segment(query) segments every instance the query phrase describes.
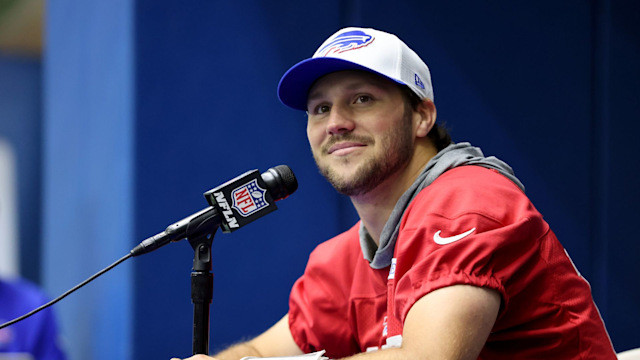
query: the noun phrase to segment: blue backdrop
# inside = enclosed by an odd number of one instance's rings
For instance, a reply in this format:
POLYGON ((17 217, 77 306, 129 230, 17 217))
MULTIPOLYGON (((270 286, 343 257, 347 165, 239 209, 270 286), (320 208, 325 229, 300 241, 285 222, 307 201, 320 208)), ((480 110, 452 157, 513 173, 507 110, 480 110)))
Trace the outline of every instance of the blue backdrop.
MULTIPOLYGON (((307 256, 315 245, 352 225, 356 218, 348 200, 336 194, 317 172, 306 142, 305 115, 282 106, 276 98, 276 83, 289 66, 310 55, 327 36, 347 25, 369 26, 396 33, 421 55, 431 68, 439 120, 447 123, 455 141, 469 141, 511 164, 527 188, 527 193, 563 242, 583 275, 588 279, 617 351, 640 346, 640 289, 635 278, 640 247, 634 229, 640 196, 635 177, 640 173, 639 162, 634 155, 640 115, 640 3, 611 0, 579 1, 496 2, 465 0, 450 2, 355 0, 314 2, 249 0, 244 2, 143 0, 86 1, 70 0, 47 3, 47 44, 42 63, 42 142, 38 125, 29 133, 37 139, 30 149, 42 148, 42 162, 31 166, 42 170, 41 235, 42 246, 41 281, 53 297, 119 258, 145 238, 207 205, 202 193, 248 170, 287 164, 294 170, 301 188, 288 199, 278 203, 280 210, 232 234, 217 233, 213 246, 215 283, 211 319, 211 347, 215 349, 260 333, 286 312, 289 288, 303 271, 307 256)), ((126 262, 56 306, 72 359, 163 359, 191 354, 190 276, 193 252, 185 241, 126 262)), ((14 107, 20 102, 3 101, 1 106, 14 107)), ((7 121, 25 121, 14 114, 7 121)), ((11 88, 3 76, 0 87, 11 88)))

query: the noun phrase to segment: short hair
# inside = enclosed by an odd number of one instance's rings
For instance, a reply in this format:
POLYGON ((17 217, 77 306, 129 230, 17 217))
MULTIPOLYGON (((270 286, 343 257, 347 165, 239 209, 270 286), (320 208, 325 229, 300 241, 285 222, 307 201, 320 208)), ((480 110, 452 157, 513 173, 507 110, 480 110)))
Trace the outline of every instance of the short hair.
MULTIPOLYGON (((436 122, 432 128, 426 136, 431 140, 438 152, 445 148, 449 145, 453 143, 452 139, 449 133, 444 124, 440 124, 436 122)), ((405 98, 413 110, 417 110, 418 105, 424 100, 422 99, 416 94, 406 85, 400 85, 405 98)))

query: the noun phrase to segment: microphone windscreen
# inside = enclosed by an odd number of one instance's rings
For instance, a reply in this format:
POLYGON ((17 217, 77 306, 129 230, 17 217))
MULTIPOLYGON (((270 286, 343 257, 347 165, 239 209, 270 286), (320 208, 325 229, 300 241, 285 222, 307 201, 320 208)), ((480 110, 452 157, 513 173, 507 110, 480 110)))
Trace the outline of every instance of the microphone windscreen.
POLYGON ((297 180, 292 170, 286 165, 279 165, 269 169, 260 175, 267 185, 274 200, 278 201, 287 197, 297 190, 298 186, 297 180))

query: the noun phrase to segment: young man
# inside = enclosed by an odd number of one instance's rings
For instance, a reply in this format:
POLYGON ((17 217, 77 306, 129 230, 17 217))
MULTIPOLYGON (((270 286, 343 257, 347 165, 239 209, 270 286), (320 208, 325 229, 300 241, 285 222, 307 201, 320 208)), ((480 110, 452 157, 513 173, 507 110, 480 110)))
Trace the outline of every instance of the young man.
MULTIPOLYGON (((308 112, 307 136, 319 170, 338 191, 349 196, 361 220, 354 227, 317 247, 311 255, 304 274, 290 292, 290 312, 264 334, 216 355, 216 359, 238 359, 244 356, 285 356, 324 350, 329 358, 395 359, 510 359, 533 358, 568 359, 616 359, 613 348, 592 297, 588 283, 580 277, 556 237, 524 194, 524 189, 507 164, 465 143, 455 144, 437 124, 429 67, 396 36, 372 29, 345 28, 328 38, 311 58, 294 65, 279 82, 279 98, 285 105, 308 112)), ((190 359, 209 359, 204 354, 190 359)))

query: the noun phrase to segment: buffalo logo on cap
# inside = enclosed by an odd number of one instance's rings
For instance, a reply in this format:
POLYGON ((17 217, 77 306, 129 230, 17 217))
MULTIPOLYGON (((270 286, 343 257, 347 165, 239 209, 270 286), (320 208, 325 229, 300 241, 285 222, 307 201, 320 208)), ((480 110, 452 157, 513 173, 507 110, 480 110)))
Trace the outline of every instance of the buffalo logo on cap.
POLYGON ((364 47, 374 41, 374 37, 359 30, 350 31, 339 34, 326 45, 319 50, 318 49, 317 57, 323 57, 339 53, 364 47))

